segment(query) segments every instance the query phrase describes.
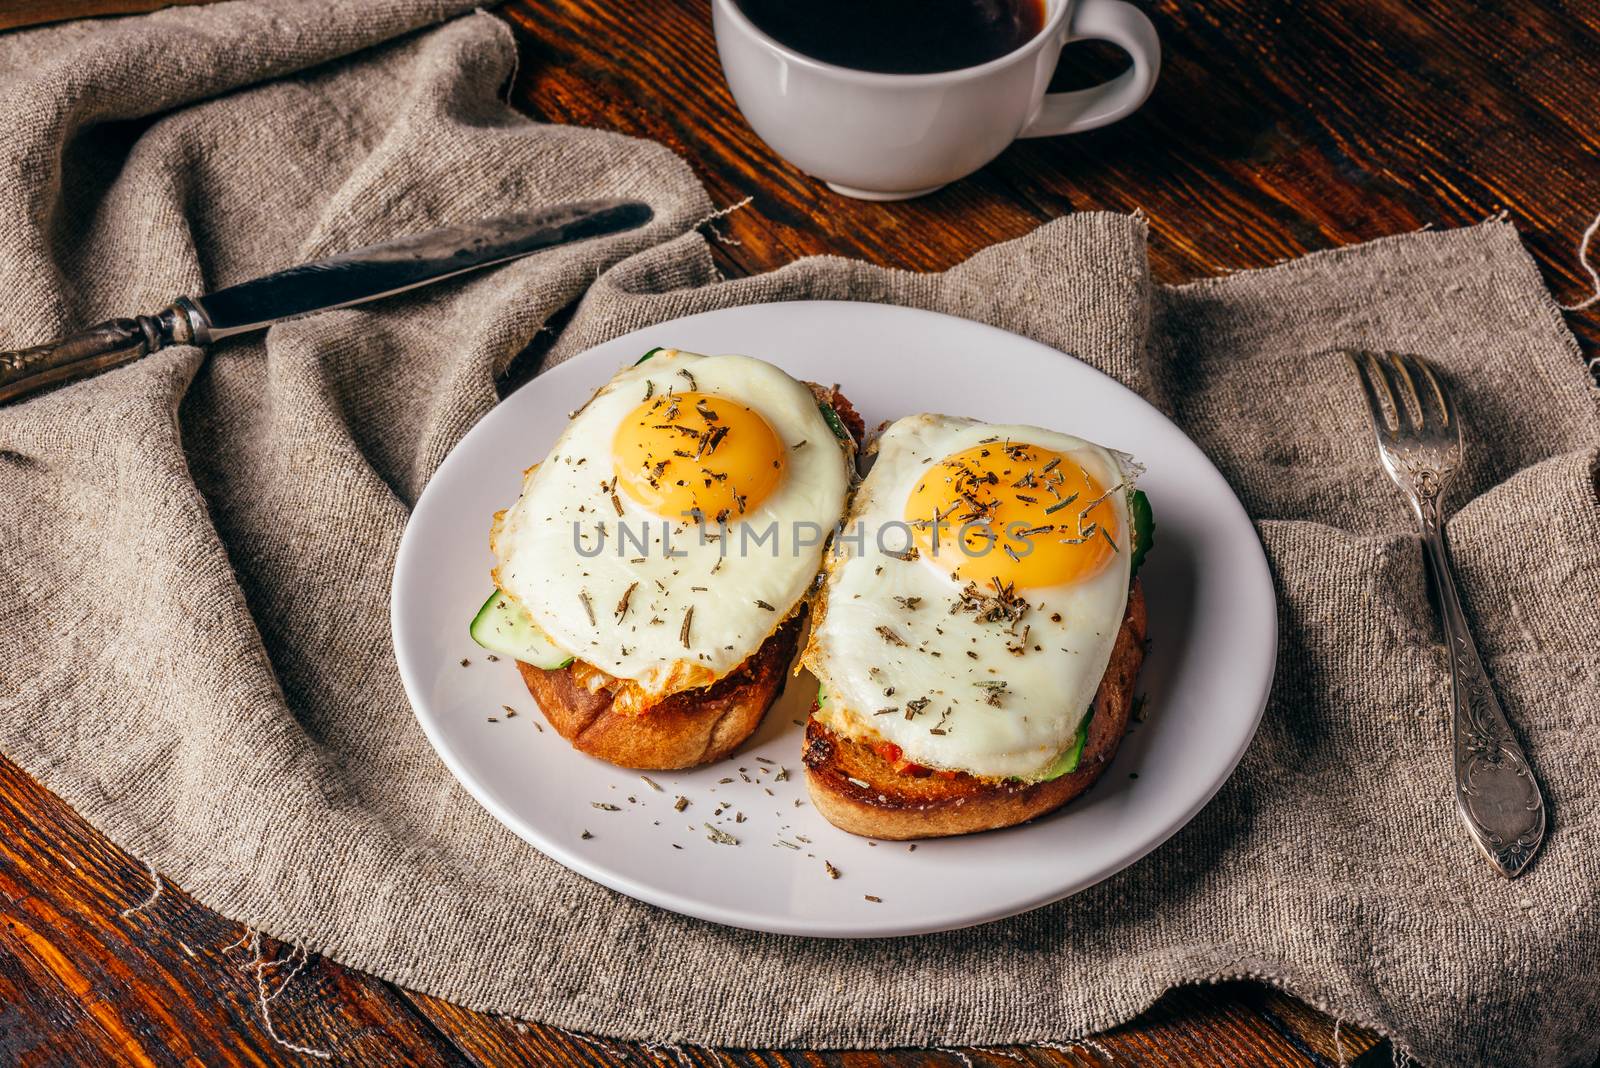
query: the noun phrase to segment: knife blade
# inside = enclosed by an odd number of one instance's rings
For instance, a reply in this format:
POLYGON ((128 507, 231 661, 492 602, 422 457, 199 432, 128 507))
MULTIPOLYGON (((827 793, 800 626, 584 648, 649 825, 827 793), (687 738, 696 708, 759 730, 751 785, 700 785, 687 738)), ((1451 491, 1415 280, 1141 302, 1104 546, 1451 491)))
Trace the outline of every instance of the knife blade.
POLYGON ((637 200, 582 201, 536 212, 504 215, 406 236, 296 266, 197 297, 179 297, 156 314, 108 320, 58 340, 24 350, 0 351, 0 404, 40 389, 90 375, 176 344, 205 345, 313 313, 365 303, 561 245, 639 228, 654 217, 649 206, 637 200))

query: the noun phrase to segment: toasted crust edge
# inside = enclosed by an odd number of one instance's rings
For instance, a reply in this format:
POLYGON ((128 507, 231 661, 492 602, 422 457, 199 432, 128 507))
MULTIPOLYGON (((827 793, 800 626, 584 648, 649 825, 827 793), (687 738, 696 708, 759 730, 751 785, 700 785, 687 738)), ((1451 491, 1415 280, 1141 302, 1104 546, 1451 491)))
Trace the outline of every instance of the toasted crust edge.
POLYGON ((1109 766, 1125 734, 1133 704, 1135 683, 1144 657, 1147 621, 1142 585, 1136 580, 1130 591, 1127 608, 1095 700, 1095 711, 1077 770, 1053 780, 1031 784, 989 781, 963 774, 951 778, 903 776, 867 746, 838 735, 813 718, 808 722, 804 755, 807 785, 814 805, 830 823, 852 834, 891 841, 958 835, 1012 826, 1054 811, 1087 790, 1109 766))
POLYGON ((579 684, 571 667, 545 670, 518 661, 517 668, 548 723, 578 750, 620 766, 649 770, 672 770, 696 766, 725 757, 754 733, 769 708, 781 693, 800 638, 806 609, 802 608, 791 615, 738 669, 706 688, 678 692, 639 714, 615 712, 611 695, 605 690, 592 692, 579 684))

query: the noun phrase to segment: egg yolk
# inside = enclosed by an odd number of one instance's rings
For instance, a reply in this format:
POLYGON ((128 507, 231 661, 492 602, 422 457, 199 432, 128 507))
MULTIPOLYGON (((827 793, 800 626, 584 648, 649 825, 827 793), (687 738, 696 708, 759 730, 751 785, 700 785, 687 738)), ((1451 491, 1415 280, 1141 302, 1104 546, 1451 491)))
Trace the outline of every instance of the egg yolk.
POLYGON ((757 507, 775 490, 787 467, 787 450, 769 423, 756 411, 727 397, 694 392, 660 394, 636 406, 620 423, 613 438, 613 465, 617 490, 656 516, 675 521, 734 522, 757 507))
POLYGON ((960 581, 988 586, 993 579, 1023 589, 1063 585, 1089 578, 1103 569, 1124 541, 1108 491, 1073 456, 1021 443, 994 441, 953 454, 927 467, 905 503, 905 517, 918 550, 960 581))

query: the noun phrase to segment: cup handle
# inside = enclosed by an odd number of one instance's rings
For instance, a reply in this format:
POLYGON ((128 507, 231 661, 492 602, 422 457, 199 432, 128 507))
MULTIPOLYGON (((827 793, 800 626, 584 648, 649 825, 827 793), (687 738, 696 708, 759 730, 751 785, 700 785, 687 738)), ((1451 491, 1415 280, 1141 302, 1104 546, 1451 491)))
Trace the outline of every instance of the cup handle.
POLYGON ((1077 0, 1067 24, 1064 45, 1079 40, 1106 40, 1120 47, 1132 57, 1134 67, 1109 82, 1083 90, 1045 94, 1038 112, 1017 136, 1025 138, 1060 135, 1094 129, 1119 120, 1137 109, 1152 92, 1159 72, 1161 56, 1159 39, 1152 23, 1140 10, 1123 0, 1077 0))

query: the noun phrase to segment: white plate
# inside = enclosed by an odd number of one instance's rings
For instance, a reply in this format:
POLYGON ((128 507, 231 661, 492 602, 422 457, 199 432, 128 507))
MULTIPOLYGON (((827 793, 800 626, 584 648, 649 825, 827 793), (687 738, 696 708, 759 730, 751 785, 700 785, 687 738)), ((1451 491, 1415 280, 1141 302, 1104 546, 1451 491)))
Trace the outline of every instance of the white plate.
POLYGON ((938 931, 990 921, 1058 900, 1118 872, 1156 847, 1190 820, 1224 783, 1251 741, 1268 694, 1276 653, 1276 600, 1253 524, 1218 471, 1183 433, 1143 399, 1085 364, 1035 342, 975 322, 901 307, 846 302, 796 302, 740 307, 691 316, 617 338, 560 365, 506 399, 465 436, 427 486, 405 532, 395 570, 391 615, 399 669, 421 725, 447 766, 491 813, 544 854, 599 883, 657 906, 723 924, 777 933, 833 937, 878 937, 938 931), (805 799, 800 726, 816 686, 807 674, 793 680, 756 735, 730 759, 685 773, 650 773, 664 792, 654 791, 638 774, 582 756, 546 726, 510 661, 487 662, 466 628, 490 587, 487 532, 491 514, 518 497, 522 469, 543 458, 567 419, 611 375, 655 345, 759 355, 802 379, 839 384, 870 426, 906 414, 931 411, 1057 428, 1133 454, 1148 467, 1142 479, 1157 518, 1156 546, 1143 570, 1152 646, 1141 676, 1146 712, 1097 786, 1064 809, 1025 827, 908 845, 859 839, 831 827, 805 799), (738 846, 711 842, 704 825, 725 801, 717 826, 738 838, 738 846), (672 805, 680 794, 692 802, 681 814, 672 805), (824 860, 842 874, 829 880, 824 860))

